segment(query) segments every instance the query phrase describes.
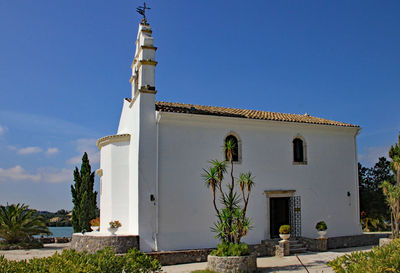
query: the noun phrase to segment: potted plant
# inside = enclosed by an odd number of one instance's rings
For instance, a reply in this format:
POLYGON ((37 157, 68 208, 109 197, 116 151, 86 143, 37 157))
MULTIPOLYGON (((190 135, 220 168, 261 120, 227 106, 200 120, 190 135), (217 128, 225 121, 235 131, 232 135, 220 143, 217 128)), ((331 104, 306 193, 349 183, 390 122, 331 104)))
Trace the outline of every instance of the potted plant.
POLYGON ((318 234, 321 236, 318 238, 325 238, 325 236, 327 232, 326 229, 327 231, 327 224, 323 221, 321 221, 316 224, 316 227, 315 227, 318 232, 318 234))
POLYGON ((90 222, 91 227, 92 231, 97 232, 99 231, 100 225, 100 219, 98 218, 94 218, 96 219, 92 219, 90 222))
POLYGON ((108 229, 112 235, 116 235, 115 234, 119 227, 123 226, 122 225, 118 220, 113 221, 109 222, 109 229, 108 229))
POLYGON ((279 235, 282 240, 283 241, 287 241, 290 237, 290 232, 291 228, 290 225, 281 225, 279 229, 279 235))
POLYGON ((256 256, 251 254, 246 243, 241 243, 241 239, 245 236, 252 227, 251 220, 246 215, 250 194, 255 184, 254 178, 250 172, 240 174, 238 179, 235 181, 233 170, 233 157, 237 152, 237 142, 227 138, 224 148, 225 155, 227 160, 225 161, 212 160, 209 168, 203 170, 202 176, 207 187, 211 189, 213 207, 216 213, 216 220, 211 230, 216 233, 215 238, 220 240, 217 249, 211 252, 207 259, 207 266, 210 271, 223 272, 256 272, 257 268, 256 260, 256 256), (231 181, 228 182, 226 188, 223 182, 225 174, 228 172, 228 162, 230 163, 229 176, 231 181), (220 200, 220 204, 217 204, 216 200, 220 200))

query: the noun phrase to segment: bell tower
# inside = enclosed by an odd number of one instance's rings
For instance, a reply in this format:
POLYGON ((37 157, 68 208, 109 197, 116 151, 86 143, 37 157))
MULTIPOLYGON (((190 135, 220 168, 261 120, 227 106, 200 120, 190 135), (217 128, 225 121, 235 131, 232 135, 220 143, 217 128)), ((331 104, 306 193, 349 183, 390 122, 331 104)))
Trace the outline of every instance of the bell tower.
POLYGON ((155 68, 157 64, 155 60, 155 54, 157 49, 154 45, 154 39, 152 36, 152 31, 150 26, 147 22, 146 18, 144 18, 139 25, 136 43, 136 47, 135 56, 131 67, 132 69, 132 75, 130 79, 130 82, 132 86, 132 100, 137 96, 139 92, 156 94, 155 83, 155 68))

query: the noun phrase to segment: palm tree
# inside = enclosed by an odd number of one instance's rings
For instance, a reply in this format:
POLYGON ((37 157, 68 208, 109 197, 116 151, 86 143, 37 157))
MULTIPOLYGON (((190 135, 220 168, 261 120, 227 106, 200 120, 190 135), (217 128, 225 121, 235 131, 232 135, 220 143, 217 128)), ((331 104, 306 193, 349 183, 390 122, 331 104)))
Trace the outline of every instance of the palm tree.
POLYGON ((392 160, 391 166, 394 171, 396 172, 397 176, 397 185, 400 185, 400 133, 399 135, 399 141, 392 146, 390 148, 389 152, 389 156, 392 160))
POLYGON ((392 238, 398 238, 399 236, 400 224, 400 208, 399 204, 400 196, 400 187, 397 183, 397 185, 393 185, 389 182, 388 181, 384 181, 381 186, 383 190, 384 195, 386 196, 386 200, 390 207, 391 211, 391 222, 392 234, 392 238))
POLYGON ((46 225, 45 221, 41 216, 35 215, 35 211, 28 209, 28 206, 23 204, 17 203, 19 204, 15 204, 4 206, 0 206, 0 238, 2 238, 9 244, 21 242, 25 240, 29 240, 33 235, 47 235, 51 234, 51 233, 46 225))
POLYGON ((393 170, 397 175, 397 181, 396 186, 390 185, 390 183, 386 181, 383 182, 382 186, 384 193, 391 208, 392 235, 393 238, 397 238, 399 236, 400 224, 400 133, 399 135, 399 141, 390 147, 389 153, 389 157, 392 159, 391 166, 393 170), (394 228, 393 226, 394 223, 394 228))

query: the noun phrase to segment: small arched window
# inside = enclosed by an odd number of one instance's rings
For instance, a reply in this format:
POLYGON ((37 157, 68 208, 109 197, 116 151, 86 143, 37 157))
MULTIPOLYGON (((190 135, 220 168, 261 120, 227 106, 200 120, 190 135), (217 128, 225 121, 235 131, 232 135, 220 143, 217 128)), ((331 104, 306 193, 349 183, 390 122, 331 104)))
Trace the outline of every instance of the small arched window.
POLYGON ((304 153, 304 149, 303 140, 302 140, 299 138, 295 138, 293 141, 293 161, 296 162, 305 162, 304 153))
MULTIPOLYGON (((225 145, 229 140, 233 143, 232 158, 233 162, 238 162, 239 160, 239 145, 238 140, 235 136, 231 135, 228 135, 225 139, 225 145)), ((227 151, 225 151, 225 160, 229 160, 227 156, 227 151)))

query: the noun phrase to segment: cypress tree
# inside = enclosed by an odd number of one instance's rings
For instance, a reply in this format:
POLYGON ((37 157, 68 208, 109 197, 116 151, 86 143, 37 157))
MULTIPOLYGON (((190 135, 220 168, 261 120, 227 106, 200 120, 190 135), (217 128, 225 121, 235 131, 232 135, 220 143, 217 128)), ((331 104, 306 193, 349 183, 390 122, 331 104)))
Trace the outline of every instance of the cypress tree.
POLYGON ((72 201, 74 205, 72 212, 72 223, 74 232, 80 232, 84 230, 90 231, 90 220, 96 218, 97 204, 97 192, 94 191, 94 172, 91 172, 91 168, 88 157, 87 153, 85 152, 82 158, 82 162, 80 172, 78 168, 79 167, 75 167, 74 174, 74 185, 71 185, 72 201))

